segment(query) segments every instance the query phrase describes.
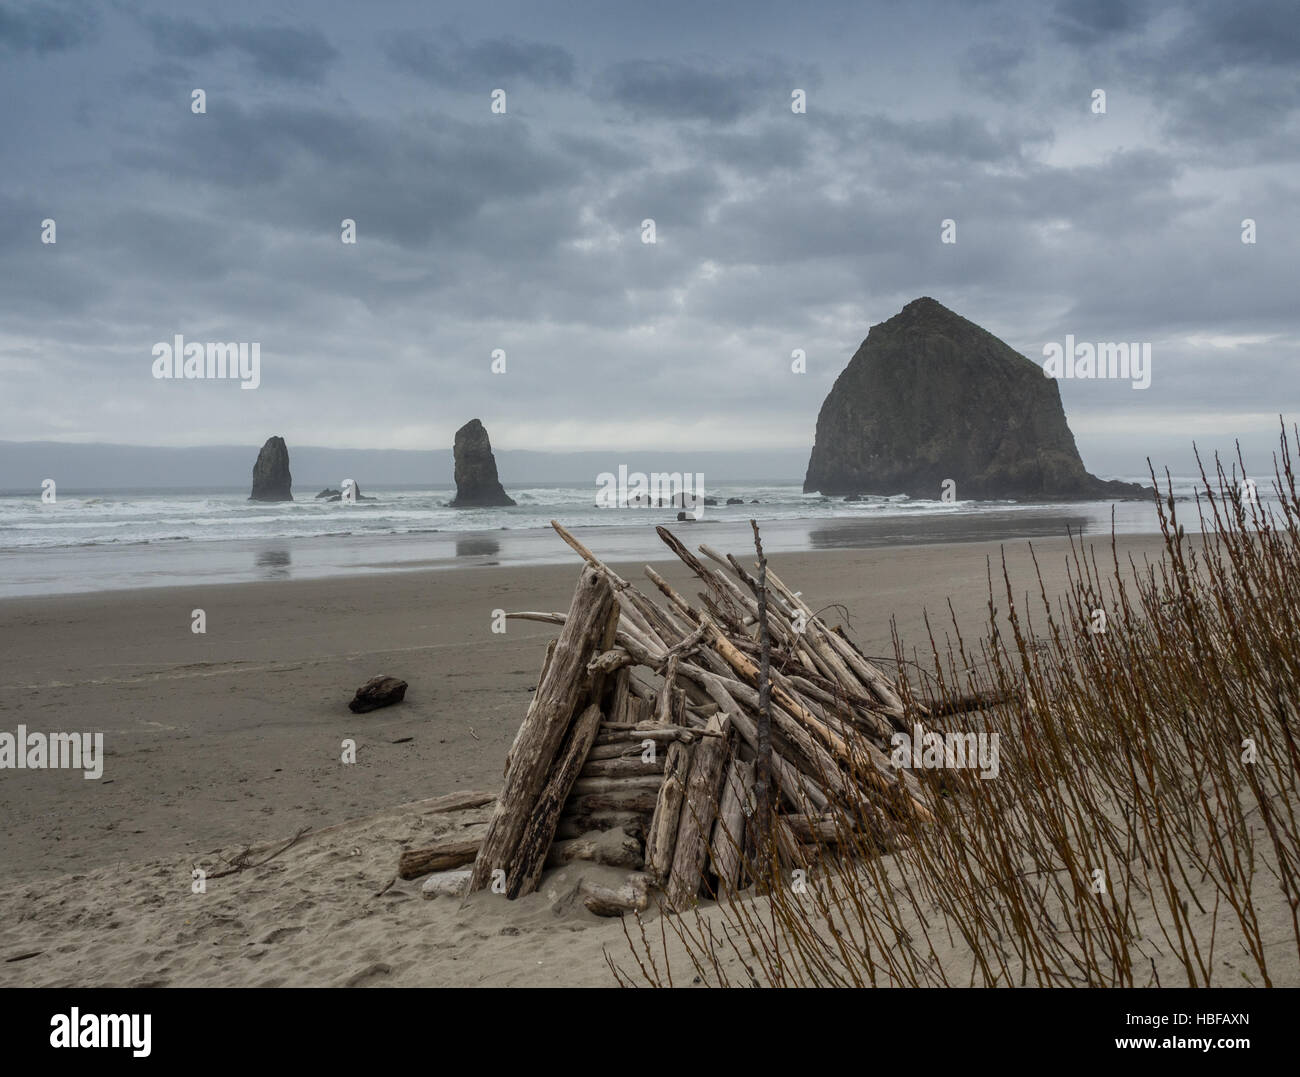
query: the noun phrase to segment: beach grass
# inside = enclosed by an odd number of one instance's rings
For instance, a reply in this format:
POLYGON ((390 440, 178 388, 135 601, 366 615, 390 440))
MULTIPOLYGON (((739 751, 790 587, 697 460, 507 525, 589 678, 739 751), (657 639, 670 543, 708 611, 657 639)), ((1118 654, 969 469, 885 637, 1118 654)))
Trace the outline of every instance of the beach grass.
POLYGON ((786 986, 1262 986, 1295 982, 1300 965, 1300 729, 1300 498, 1297 494, 1295 439, 1283 427, 1268 498, 1250 485, 1241 455, 1226 467, 1217 457, 1192 506, 1175 501, 1169 479, 1152 472, 1164 545, 1158 558, 1122 558, 1113 535, 1110 558, 1071 542, 1068 589, 1051 601, 1039 567, 1028 591, 990 557, 987 631, 978 641, 963 637, 955 615, 929 621, 923 647, 894 636, 894 664, 908 710, 929 731, 979 737, 998 746, 995 775, 972 765, 918 769, 931 823, 891 805, 838 808, 800 854, 737 837, 753 887, 681 915, 625 922, 628 952, 608 952, 609 967, 621 983, 786 986), (1181 524, 1189 506, 1201 516, 1204 533, 1188 534, 1181 524), (892 829, 887 849, 879 842, 881 811, 892 829))

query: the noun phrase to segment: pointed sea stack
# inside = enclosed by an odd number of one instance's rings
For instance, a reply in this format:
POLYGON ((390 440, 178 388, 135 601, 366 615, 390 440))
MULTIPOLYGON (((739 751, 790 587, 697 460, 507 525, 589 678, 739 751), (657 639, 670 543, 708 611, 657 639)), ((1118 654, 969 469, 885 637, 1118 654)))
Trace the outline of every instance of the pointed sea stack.
POLYGON ((253 484, 249 500, 277 502, 293 500, 291 489, 292 478, 289 466, 289 456, 285 440, 279 436, 272 436, 265 443, 259 453, 253 469, 253 484))
POLYGON ((474 418, 456 432, 454 446, 454 475, 458 491, 450 506, 457 508, 503 507, 513 506, 517 503, 507 495, 499 480, 497 469, 487 432, 480 420, 474 418))
POLYGON ((869 494, 939 499, 944 481, 954 480, 956 499, 1082 500, 1150 497, 1150 490, 1138 484, 1101 480, 1086 472, 1066 420, 1057 383, 1038 366, 980 327, 925 296, 908 304, 898 315, 874 327, 833 386, 820 411, 803 491, 834 495, 869 494))

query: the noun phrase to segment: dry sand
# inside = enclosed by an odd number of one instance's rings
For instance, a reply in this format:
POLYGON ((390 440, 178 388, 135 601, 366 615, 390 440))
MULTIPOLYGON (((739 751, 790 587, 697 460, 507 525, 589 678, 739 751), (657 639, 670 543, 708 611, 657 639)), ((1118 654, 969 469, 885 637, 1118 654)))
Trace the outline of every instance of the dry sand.
MULTIPOLYGON (((69 771, 1 771, 0 984, 268 984, 585 985, 613 983, 603 949, 630 965, 621 924, 592 917, 572 896, 582 867, 548 874, 541 893, 513 903, 484 893, 463 907, 453 899, 421 900, 418 883, 398 883, 381 896, 401 851, 440 833, 480 830, 489 809, 436 815, 415 803, 459 789, 495 789, 553 628, 512 620, 505 635, 492 633, 493 610, 565 610, 581 565, 491 568, 0 601, 0 729, 103 731, 107 750, 104 777, 95 782, 69 771), (207 894, 191 894, 191 867, 217 868, 242 848, 289 837, 310 826, 304 840, 262 868, 208 882, 207 894), (378 672, 400 676, 411 684, 404 704, 353 717, 345 706, 355 687, 378 672), (358 742, 356 765, 339 761, 345 737, 358 742), (206 611, 207 634, 191 633, 191 611, 206 611)), ((972 637, 983 632, 987 600, 986 558, 998 559, 998 545, 969 544, 773 556, 772 567, 815 606, 843 602, 865 653, 889 656, 891 616, 905 641, 927 648, 922 611, 927 607, 943 632, 949 600, 972 637)), ((1035 542, 1050 594, 1065 585, 1065 542, 1035 542)), ((1018 591, 1037 590, 1025 542, 1004 543, 1018 591)), ((1123 554, 1157 556, 1158 538, 1123 539, 1123 554)), ((689 586, 682 565, 659 565, 670 580, 689 586)))

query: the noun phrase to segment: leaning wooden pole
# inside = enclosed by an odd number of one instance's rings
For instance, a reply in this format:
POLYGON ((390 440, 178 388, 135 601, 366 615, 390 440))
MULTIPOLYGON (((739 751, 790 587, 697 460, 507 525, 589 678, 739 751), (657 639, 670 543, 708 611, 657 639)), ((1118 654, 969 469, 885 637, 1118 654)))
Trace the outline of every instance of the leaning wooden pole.
POLYGON ((469 892, 484 889, 498 870, 508 877, 519 870, 514 862, 536 803, 577 710, 591 691, 591 678, 587 665, 600 650, 615 602, 610 583, 599 569, 587 566, 580 576, 564 626, 511 750, 503 786, 470 876, 469 892))
MULTIPOLYGON (((772 748, 771 734, 770 638, 767 619, 766 561, 756 520, 751 520, 758 560, 758 585, 757 600, 760 641, 760 660, 758 689, 757 746, 755 771, 757 846, 761 858, 772 848, 772 826, 770 797, 772 748)), ((760 892, 767 890, 767 879, 759 879, 760 892)))

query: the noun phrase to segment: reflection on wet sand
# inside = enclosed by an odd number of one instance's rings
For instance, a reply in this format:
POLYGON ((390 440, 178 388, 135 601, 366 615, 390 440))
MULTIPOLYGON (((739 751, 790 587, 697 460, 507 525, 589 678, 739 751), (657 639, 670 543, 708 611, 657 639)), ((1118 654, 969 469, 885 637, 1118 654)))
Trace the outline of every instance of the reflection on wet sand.
POLYGON ((500 552, 500 545, 497 539, 479 536, 472 536, 456 539, 456 557, 481 556, 497 556, 500 552))
POLYGON ((290 577, 291 556, 289 549, 281 547, 258 550, 256 557, 256 567, 260 570, 259 574, 262 579, 286 579, 290 577))
POLYGON ((810 527, 808 536, 810 549, 863 548, 881 546, 1066 537, 1068 533, 1080 534, 1099 533, 1097 519, 1084 514, 1038 513, 1019 511, 1006 513, 937 515, 892 517, 857 521, 836 520, 833 526, 810 527))

